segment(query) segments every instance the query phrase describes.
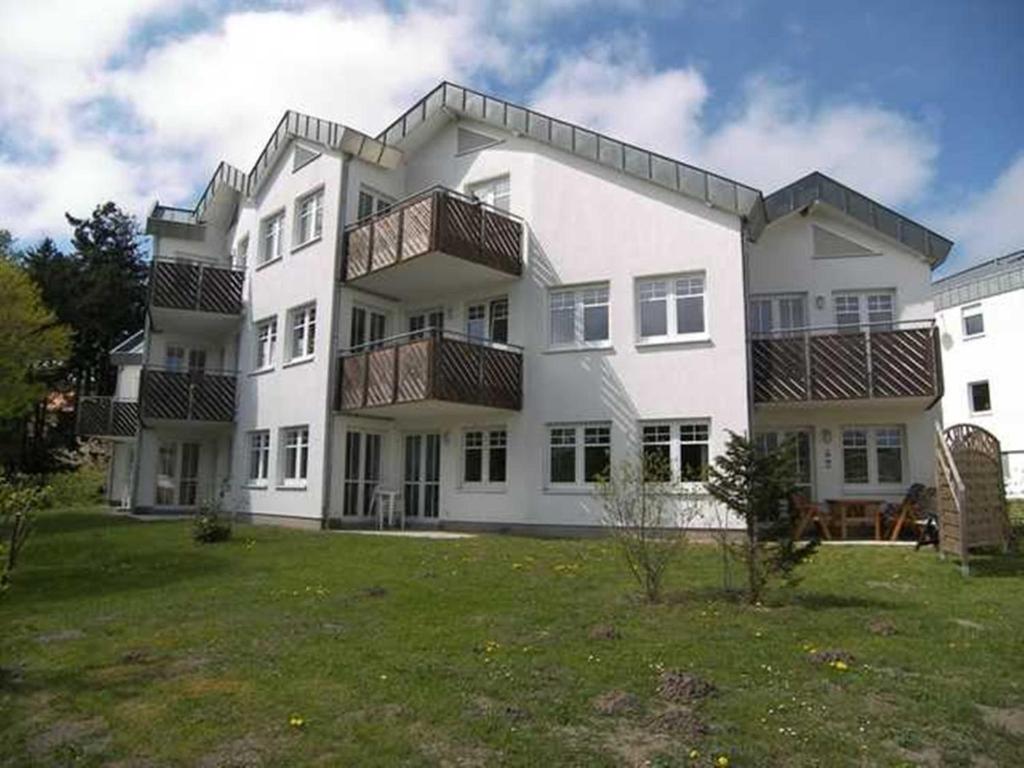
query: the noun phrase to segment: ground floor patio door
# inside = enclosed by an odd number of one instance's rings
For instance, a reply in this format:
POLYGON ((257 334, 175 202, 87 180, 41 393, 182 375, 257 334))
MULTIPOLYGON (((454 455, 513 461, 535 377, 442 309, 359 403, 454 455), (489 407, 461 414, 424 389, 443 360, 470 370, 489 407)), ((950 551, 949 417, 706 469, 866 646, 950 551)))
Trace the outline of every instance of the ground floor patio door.
POLYGON ((403 492, 405 515, 409 517, 437 518, 439 513, 440 487, 440 435, 435 433, 405 434, 404 441, 403 470, 403 492))
POLYGON ((193 506, 197 505, 200 457, 201 445, 196 443, 161 442, 159 446, 156 486, 156 506, 193 506))
POLYGON ((346 434, 346 444, 343 507, 342 513, 346 516, 368 516, 374 513, 372 509, 373 495, 380 481, 381 475, 381 457, 382 435, 354 430, 349 430, 346 434))
POLYGON ((791 438, 794 442, 796 465, 796 490, 810 500, 815 500, 814 473, 813 431, 809 428, 773 429, 756 430, 754 437, 755 446, 760 450, 767 451, 775 450, 791 438))

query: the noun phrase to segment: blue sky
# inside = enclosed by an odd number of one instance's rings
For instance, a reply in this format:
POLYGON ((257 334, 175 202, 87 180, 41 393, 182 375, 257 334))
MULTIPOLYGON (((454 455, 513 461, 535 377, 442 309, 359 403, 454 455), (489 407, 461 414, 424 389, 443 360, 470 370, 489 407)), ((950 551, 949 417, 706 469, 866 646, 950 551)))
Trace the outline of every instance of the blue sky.
POLYGON ((281 113, 291 107, 375 132, 442 77, 467 83, 732 176, 767 192, 817 167, 957 240, 951 270, 1024 246, 1024 89, 1023 2, 1006 0, 959 2, 824 3, 801 0, 688 0, 648 3, 637 0, 429 0, 425 2, 260 2, 180 0, 102 0, 103 10, 72 0, 0 1, 0 185, 0 223, 27 243, 44 234, 66 235, 62 211, 82 213, 101 200, 114 199, 142 217, 154 201, 189 205, 220 158, 248 169, 281 113))

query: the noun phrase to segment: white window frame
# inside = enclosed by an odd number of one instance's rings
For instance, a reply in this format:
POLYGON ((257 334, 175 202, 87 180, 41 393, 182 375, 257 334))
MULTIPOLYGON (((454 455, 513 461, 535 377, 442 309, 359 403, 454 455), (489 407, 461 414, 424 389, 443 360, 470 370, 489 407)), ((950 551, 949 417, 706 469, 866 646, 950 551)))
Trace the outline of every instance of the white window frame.
POLYGON ((480 342, 499 344, 508 344, 511 330, 511 304, 507 295, 500 295, 467 302, 464 308, 464 318, 463 331, 468 338, 480 342), (485 327, 484 335, 474 335, 469 333, 470 311, 483 307, 483 319, 485 327), (506 339, 501 341, 495 341, 493 337, 494 322, 498 319, 504 319, 506 324, 506 339), (504 314, 503 318, 495 311, 504 302, 504 314))
POLYGON ((587 421, 570 423, 560 422, 546 424, 544 456, 543 455, 545 486, 547 491, 573 491, 592 492, 596 482, 586 480, 586 446, 608 448, 610 467, 612 458, 612 421, 587 421), (569 448, 568 444, 553 445, 552 438, 554 430, 564 430, 571 432, 574 455, 574 475, 572 481, 557 481, 553 479, 551 469, 552 450, 556 447, 569 448), (607 442, 594 443, 593 430, 607 430, 607 442), (588 431, 591 431, 590 442, 588 442, 588 431))
POLYGON ((285 210, 283 208, 263 218, 260 223, 259 232, 259 245, 257 263, 258 268, 274 262, 282 258, 284 251, 285 219, 285 210), (269 233, 276 228, 276 238, 272 247, 268 247, 269 233))
POLYGON ((547 331, 548 349, 561 350, 607 348, 611 346, 610 284, 606 281, 579 285, 552 287, 548 290, 547 331), (604 339, 585 340, 585 319, 587 308, 604 307, 606 314, 607 333, 604 339), (553 315, 556 310, 572 310, 573 338, 568 341, 557 341, 553 338, 555 327, 553 315), (556 302, 565 305, 556 307, 556 302))
POLYGON ((255 323, 253 327, 253 362, 252 369, 254 373, 273 370, 276 363, 277 341, 277 316, 275 315, 263 319, 255 323), (265 360, 261 363, 260 358, 265 345, 267 349, 265 360), (267 337, 263 338, 266 330, 267 337))
POLYGON ((511 188, 510 175, 506 173, 477 181, 473 182, 466 185, 467 194, 496 209, 506 212, 510 212, 511 198, 511 188))
POLYGON ((969 382, 967 386, 968 405, 969 411, 972 416, 982 416, 992 414, 992 389, 990 380, 985 379, 983 380, 977 380, 969 382), (989 408, 985 410, 976 410, 974 406, 974 387, 982 385, 986 386, 989 403, 989 408))
POLYGON ((357 209, 355 215, 358 222, 386 212, 396 203, 395 199, 371 187, 361 185, 356 198, 357 209), (360 215, 361 201, 364 195, 371 199, 371 211, 366 214, 360 215))
POLYGON ((316 302, 311 302, 289 309, 288 314, 286 347, 287 355, 287 364, 307 361, 315 358, 316 325, 317 319, 316 302), (297 341, 295 331, 301 324, 302 334, 297 341), (299 347, 298 352, 295 346, 299 347))
POLYGON ((748 309, 750 332, 755 335, 770 335, 776 333, 782 334, 804 330, 809 326, 809 316, 808 297, 806 293, 782 293, 778 294, 755 294, 750 297, 748 309), (793 324, 791 318, 788 323, 783 323, 783 302, 792 302, 799 301, 802 307, 803 319, 803 324, 793 324), (769 328, 763 328, 755 318, 762 314, 760 310, 767 305, 769 328))
POLYGON ((706 480, 682 480, 682 444, 706 446, 707 462, 704 466, 709 467, 712 462, 711 446, 712 422, 708 416, 700 418, 644 420, 638 423, 638 430, 642 458, 644 445, 666 444, 663 440, 647 442, 644 433, 646 428, 668 428, 669 462, 673 481, 678 481, 687 489, 702 489, 706 480), (693 440, 691 433, 695 428, 704 430, 704 440, 693 440))
POLYGON ((704 269, 666 275, 637 278, 634 287, 634 309, 637 345, 652 345, 706 341, 710 339, 708 304, 709 298, 707 273, 704 269), (699 295, 702 299, 702 331, 678 333, 677 301, 682 298, 699 295), (644 302, 665 301, 666 334, 643 336, 642 319, 642 310, 644 302), (700 278, 701 290, 700 294, 679 292, 679 286, 681 282, 700 278))
POLYGON ((310 434, 308 425, 298 425, 280 429, 279 445, 280 455, 280 486, 286 488, 306 488, 308 483, 309 465, 310 434), (289 477, 289 453, 295 451, 295 474, 289 477))
POLYGON ((250 244, 250 237, 248 233, 239 239, 236 245, 233 259, 233 263, 236 268, 244 270, 248 265, 248 256, 250 244))
POLYGON ((263 429, 249 431, 247 443, 248 461, 247 486, 263 488, 268 485, 270 474, 270 430, 263 429))
POLYGON ((294 244, 292 251, 297 250, 322 239, 324 204, 324 185, 320 186, 302 195, 296 199, 294 207, 294 244), (313 219, 309 223, 309 234, 303 232, 309 218, 313 219))
POLYGON ((879 330, 894 326, 898 321, 898 313, 897 292, 892 289, 883 289, 850 290, 838 290, 833 292, 832 297, 833 310, 832 319, 835 326, 849 331, 870 329, 879 330), (838 312, 839 299, 856 298, 858 319, 858 323, 839 323, 838 312), (872 299, 877 299, 885 297, 891 304, 891 320, 872 320, 871 315, 879 310, 872 310, 870 306, 872 299))
POLYGON ((897 491, 903 490, 907 484, 909 461, 909 446, 905 426, 901 424, 881 424, 869 425, 847 424, 840 428, 839 444, 841 467, 840 475, 844 487, 861 491, 868 489, 879 489, 897 491), (901 460, 900 481, 879 481, 878 462, 878 449, 892 446, 880 445, 880 433, 898 431, 901 460), (848 481, 846 477, 846 459, 847 437, 848 432, 864 432, 866 436, 867 466, 867 482, 848 481))
POLYGON ((984 319, 984 314, 981 303, 975 303, 963 307, 961 310, 961 331, 963 340, 976 339, 985 336, 984 319), (975 317, 981 318, 982 327, 980 331, 973 333, 969 333, 967 329, 967 324, 968 320, 975 317))
POLYGON ((474 490, 489 490, 504 491, 507 487, 509 471, 508 428, 503 425, 468 427, 463 430, 460 463, 460 486, 465 489, 474 490), (479 450, 481 454, 481 480, 466 480, 467 456, 468 450, 479 450), (505 478, 501 480, 492 480, 490 476, 492 450, 503 449, 505 453, 505 478), (475 440, 477 435, 480 440, 480 444, 471 444, 471 440, 475 440))

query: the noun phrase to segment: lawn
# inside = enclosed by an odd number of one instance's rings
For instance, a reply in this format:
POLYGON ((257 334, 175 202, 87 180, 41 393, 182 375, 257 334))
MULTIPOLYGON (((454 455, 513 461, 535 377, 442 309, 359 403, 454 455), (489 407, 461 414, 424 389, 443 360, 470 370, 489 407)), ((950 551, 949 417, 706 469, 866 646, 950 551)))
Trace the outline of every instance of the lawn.
MULTIPOLYGON (((229 544, 196 545, 183 522, 138 522, 91 510, 46 513, 40 520, 11 591, 1 602, 0 765, 220 766, 359 765, 712 765, 724 754, 731 766, 890 765, 1016 766, 1024 763, 1024 559, 1015 555, 978 560, 969 580, 930 552, 865 546, 825 548, 807 567, 798 589, 774 592, 764 606, 741 605, 722 596, 717 553, 710 545, 693 545, 671 578, 671 599, 655 607, 637 602, 611 542, 482 537, 443 541, 310 533, 243 525, 229 544), (669 702, 658 690, 665 670, 680 670, 714 685, 711 695, 669 702), (852 657, 846 670, 814 660, 814 651, 841 651, 852 657)), ((700 695, 700 685, 683 685, 675 692, 700 695)))

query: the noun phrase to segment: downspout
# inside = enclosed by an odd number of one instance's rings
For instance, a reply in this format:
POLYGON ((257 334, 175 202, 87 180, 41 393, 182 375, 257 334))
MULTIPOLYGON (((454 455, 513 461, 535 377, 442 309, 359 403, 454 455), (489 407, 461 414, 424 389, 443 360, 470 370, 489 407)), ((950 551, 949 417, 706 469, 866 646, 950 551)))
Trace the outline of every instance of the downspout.
POLYGON ((741 257, 742 261, 743 303, 742 312, 744 347, 746 362, 747 408, 748 439, 752 439, 754 431, 753 419, 754 407, 754 393, 752 358, 752 348, 749 336, 749 271, 748 224, 745 218, 741 225, 741 257))
POLYGON ((336 231, 333 280, 332 285, 333 296, 328 344, 328 360, 327 389, 325 401, 324 436, 324 444, 321 498, 321 529, 327 529, 329 520, 333 449, 333 425, 334 395, 337 384, 338 337, 341 318, 341 283, 343 260, 343 247, 350 155, 344 151, 341 155, 341 165, 336 216, 336 231))

